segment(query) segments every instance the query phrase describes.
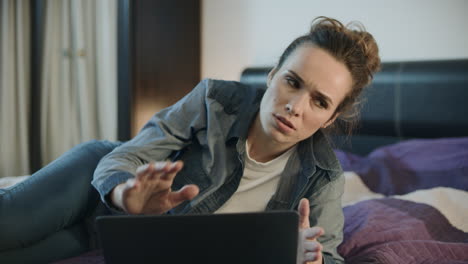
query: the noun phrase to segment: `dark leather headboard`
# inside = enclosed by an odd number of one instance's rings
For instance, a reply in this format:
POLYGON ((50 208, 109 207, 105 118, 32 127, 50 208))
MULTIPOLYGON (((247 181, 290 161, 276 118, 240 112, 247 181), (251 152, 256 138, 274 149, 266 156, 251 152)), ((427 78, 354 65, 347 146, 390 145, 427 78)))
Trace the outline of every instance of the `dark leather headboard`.
MULTIPOLYGON (((366 154, 377 147, 393 143, 410 138, 428 138, 459 137, 468 136, 468 59, 460 60, 401 62, 383 63, 381 71, 375 75, 374 80, 363 96, 365 100, 361 114, 361 118, 358 128, 348 142, 344 143, 341 137, 335 137, 336 147, 359 154, 366 154)), ((270 68, 249 68, 244 70, 241 76, 241 82, 265 88, 266 79, 270 68)))

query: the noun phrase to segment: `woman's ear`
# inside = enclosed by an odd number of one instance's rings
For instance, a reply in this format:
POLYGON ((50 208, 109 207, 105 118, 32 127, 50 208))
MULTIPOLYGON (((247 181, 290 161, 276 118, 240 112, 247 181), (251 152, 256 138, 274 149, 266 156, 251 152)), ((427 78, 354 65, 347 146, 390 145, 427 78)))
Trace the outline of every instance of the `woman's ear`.
POLYGON ((269 73, 267 79, 267 88, 269 87, 272 79, 276 73, 277 72, 277 68, 275 66, 269 73))

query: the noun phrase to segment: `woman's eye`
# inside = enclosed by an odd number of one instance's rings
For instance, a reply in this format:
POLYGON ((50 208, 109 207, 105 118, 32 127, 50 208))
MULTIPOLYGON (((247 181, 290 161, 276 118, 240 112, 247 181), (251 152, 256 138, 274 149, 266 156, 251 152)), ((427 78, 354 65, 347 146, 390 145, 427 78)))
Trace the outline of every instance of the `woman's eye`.
POLYGON ((320 108, 325 109, 328 107, 327 103, 319 99, 315 99, 313 100, 315 105, 320 108))
POLYGON ((289 85, 295 88, 299 88, 299 82, 293 78, 289 77, 286 77, 286 80, 289 85))

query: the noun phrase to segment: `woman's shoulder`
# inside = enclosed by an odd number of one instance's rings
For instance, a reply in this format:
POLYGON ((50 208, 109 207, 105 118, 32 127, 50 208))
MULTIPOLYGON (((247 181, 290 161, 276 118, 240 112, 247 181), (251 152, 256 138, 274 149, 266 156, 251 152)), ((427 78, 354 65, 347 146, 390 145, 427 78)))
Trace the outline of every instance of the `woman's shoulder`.
POLYGON ((219 103, 224 106, 226 112, 230 113, 234 113, 238 111, 244 104, 251 105, 261 101, 264 91, 264 90, 236 81, 221 80, 213 79, 205 79, 201 82, 203 82, 206 89, 207 97, 218 102, 219 103))

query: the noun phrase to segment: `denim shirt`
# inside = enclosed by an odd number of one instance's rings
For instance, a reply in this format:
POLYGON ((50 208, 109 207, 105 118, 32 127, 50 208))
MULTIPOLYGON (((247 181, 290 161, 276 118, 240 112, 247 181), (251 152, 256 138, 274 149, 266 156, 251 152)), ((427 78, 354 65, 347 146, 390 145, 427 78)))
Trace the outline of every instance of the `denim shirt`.
MULTIPOLYGON (((175 104, 156 113, 136 137, 116 148, 102 159, 95 171, 92 184, 99 192, 104 203, 112 208, 108 196, 115 186, 135 176, 136 168, 151 161, 180 160, 184 161, 184 168, 176 175, 171 190, 177 190, 187 184, 196 184, 201 192, 191 201, 185 202, 168 212, 172 214, 190 214, 212 213, 222 206, 235 192, 243 175, 245 152, 245 143, 249 127, 258 112, 264 91, 238 82, 206 79, 201 82, 188 94, 175 104)), ((318 239, 323 246, 324 263, 342 263, 343 259, 337 252, 337 246, 342 242, 344 219, 340 200, 344 190, 344 179, 341 167, 333 151, 323 133, 319 130, 311 137, 298 143, 296 150, 289 159, 281 175, 277 189, 264 210, 297 210, 300 199, 306 197, 310 202, 310 225, 323 227, 326 234, 318 239)))

